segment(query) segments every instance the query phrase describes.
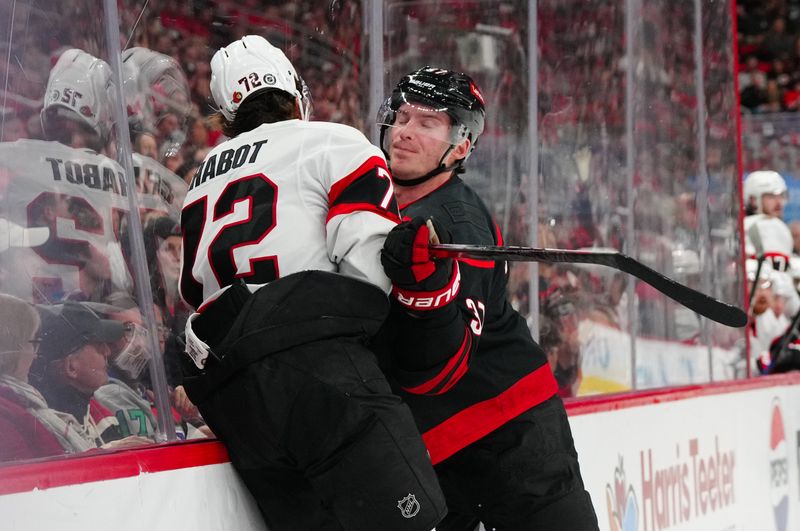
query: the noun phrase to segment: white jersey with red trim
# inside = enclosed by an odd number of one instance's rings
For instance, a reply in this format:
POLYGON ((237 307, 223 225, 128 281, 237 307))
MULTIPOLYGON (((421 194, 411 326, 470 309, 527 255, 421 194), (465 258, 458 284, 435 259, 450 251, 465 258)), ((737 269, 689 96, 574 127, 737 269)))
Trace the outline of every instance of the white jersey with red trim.
POLYGON ((793 241, 791 233, 784 221, 778 218, 761 214, 744 217, 745 251, 747 258, 757 259, 761 253, 770 263, 776 271, 784 272, 790 269, 790 257, 792 253, 793 241))
MULTIPOLYGON (((104 292, 133 288, 127 257, 120 241, 127 227, 129 212, 125 171, 115 160, 87 149, 76 149, 57 142, 25 139, 0 145, 0 216, 25 227, 47 227, 50 231, 48 242, 34 248, 15 248, 4 253, 0 259, 0 266, 3 271, 1 290, 38 303, 55 302, 80 292, 87 276, 105 284, 104 292)), ((176 198, 182 198, 187 186, 182 180, 154 161, 135 155, 134 160, 140 213, 177 217, 176 198), (146 177, 147 183, 140 183, 142 176, 146 177)))
POLYGON ((183 251, 181 295, 196 308, 238 278, 251 285, 262 285, 282 276, 304 270, 318 270, 336 272, 371 283, 388 292, 390 284, 380 265, 379 254, 386 235, 399 219, 393 188, 383 155, 356 129, 340 124, 289 120, 260 126, 216 147, 208 155, 193 177, 182 211, 183 251))

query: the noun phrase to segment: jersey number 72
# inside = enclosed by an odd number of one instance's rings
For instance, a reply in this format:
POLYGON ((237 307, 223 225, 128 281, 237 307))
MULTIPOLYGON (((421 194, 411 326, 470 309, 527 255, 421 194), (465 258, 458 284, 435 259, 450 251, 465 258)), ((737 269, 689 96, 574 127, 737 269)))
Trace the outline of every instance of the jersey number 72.
POLYGON ((226 223, 217 229, 206 248, 200 248, 200 243, 206 229, 208 212, 208 196, 204 196, 185 206, 181 216, 183 235, 184 268, 181 277, 181 291, 184 298, 195 307, 201 306, 203 299, 203 287, 191 272, 199 260, 201 268, 209 267, 214 275, 220 288, 229 285, 237 278, 246 278, 248 283, 259 284, 271 282, 279 276, 277 256, 261 256, 249 260, 247 264, 236 264, 233 251, 242 247, 259 244, 276 226, 277 186, 263 174, 257 173, 229 182, 213 205, 211 214, 213 223, 233 214, 236 203, 248 201, 248 214, 245 218, 226 223))

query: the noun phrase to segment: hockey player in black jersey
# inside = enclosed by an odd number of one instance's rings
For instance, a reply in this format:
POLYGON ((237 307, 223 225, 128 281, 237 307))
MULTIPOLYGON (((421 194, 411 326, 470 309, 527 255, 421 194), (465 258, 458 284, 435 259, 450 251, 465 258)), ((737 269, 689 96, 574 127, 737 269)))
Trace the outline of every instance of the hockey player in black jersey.
POLYGON ((182 212, 183 262, 180 286, 183 297, 198 311, 187 322, 186 343, 192 361, 183 382, 187 393, 229 452, 231 461, 253 495, 271 531, 353 530, 429 531, 446 513, 442 492, 409 409, 392 391, 365 341, 378 330, 389 310, 388 281, 378 259, 385 235, 400 219, 383 155, 358 131, 345 125, 307 121, 309 97, 286 55, 259 36, 247 36, 218 51, 212 59, 211 90, 231 139, 211 150, 195 175, 182 212))
POLYGON ((393 283, 392 310, 381 340, 391 384, 410 406, 434 464, 448 504, 449 514, 437 527, 438 531, 473 530, 480 520, 488 530, 597 530, 597 518, 583 483, 564 405, 556 395, 557 385, 542 349, 533 341, 525 321, 506 300, 507 264, 468 259, 431 259, 426 247, 434 231, 444 243, 502 245, 502 238, 483 201, 458 176, 484 127, 485 110, 481 92, 469 76, 428 66, 403 77, 379 112, 380 142, 392 170, 396 193, 404 221, 389 233, 382 252, 383 268, 393 283))

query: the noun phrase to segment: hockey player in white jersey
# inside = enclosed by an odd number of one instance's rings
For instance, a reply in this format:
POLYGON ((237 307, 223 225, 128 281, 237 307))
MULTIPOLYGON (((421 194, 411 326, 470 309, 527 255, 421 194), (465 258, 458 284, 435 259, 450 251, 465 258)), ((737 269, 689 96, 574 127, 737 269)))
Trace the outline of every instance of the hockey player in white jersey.
MULTIPOLYGON (((116 238, 115 218, 127 209, 125 176, 120 165, 103 154, 111 138, 112 123, 109 96, 112 81, 108 64, 78 48, 63 52, 50 74, 41 113, 42 125, 47 140, 24 139, 0 145, 0 170, 8 176, 9 182, 4 191, 2 206, 8 218, 23 226, 43 226, 51 229, 48 241, 16 258, 25 263, 26 274, 1 287, 5 291, 37 303, 56 302, 68 297, 83 300, 99 300, 112 290, 130 288, 131 281, 116 238)), ((148 208, 156 208, 156 203, 149 203, 148 208)))
MULTIPOLYGON (((80 49, 68 49, 61 54, 50 73, 42 107, 41 119, 45 140, 26 139, 0 144, 0 170, 9 180, 2 199, 3 213, 21 226, 46 227, 47 240, 29 248, 16 248, 0 257, 0 268, 7 273, 0 281, 0 290, 18 295, 26 300, 47 305, 69 300, 98 302, 105 300, 110 293, 130 293, 134 286, 128 267, 130 256, 126 255, 127 218, 129 214, 127 177, 121 165, 109 157, 115 153, 112 112, 113 81, 109 64, 80 49)), ((137 199, 144 215, 171 215, 177 221, 187 185, 152 159, 134 156, 134 178, 139 181, 137 199)), ((144 414, 137 418, 147 427, 131 433, 153 435, 155 424, 148 399, 140 399, 134 390, 120 383, 105 387, 91 400, 105 404, 115 413, 133 411, 135 402, 144 414)), ((122 353, 114 352, 110 364, 112 372, 122 353)))
MULTIPOLYGON (((746 258, 767 263, 773 271, 773 276, 779 280, 773 279, 773 288, 775 292, 785 299, 786 304, 782 313, 789 319, 800 309, 800 298, 791 279, 791 273, 793 266, 792 250, 793 242, 791 233, 787 225, 778 217, 761 214, 755 214, 744 217, 745 252, 746 258)), ((751 290, 755 289, 754 285, 750 285, 751 290)))
MULTIPOLYGON (((106 62, 80 49, 69 49, 62 53, 50 73, 43 103, 41 119, 45 140, 24 139, 0 144, 0 172, 8 176, 9 184, 3 191, 2 206, 8 218, 23 226, 44 226, 50 229, 51 239, 20 257, 26 264, 27 274, 0 288, 19 297, 39 303, 57 302, 65 298, 99 301, 115 290, 131 291, 133 284, 120 239, 124 239, 128 210, 126 176, 121 165, 107 155, 113 154, 112 80, 110 67, 106 62)), ((137 186, 139 204, 143 212, 172 216, 177 220, 187 185, 161 165, 146 157, 134 156, 135 179, 144 184, 137 186)))
POLYGON ((260 285, 295 272, 311 269, 341 273, 371 283, 388 292, 389 284, 377 260, 384 236, 399 220, 391 179, 381 152, 370 144, 358 130, 339 124, 307 121, 311 100, 281 52, 259 37, 245 38, 218 52, 212 60, 211 91, 228 125, 224 132, 233 139, 213 149, 199 167, 191 181, 183 212, 185 260, 181 294, 196 307, 238 278, 250 285, 260 285), (250 104, 263 112, 236 113, 245 98, 261 95, 250 104), (277 116, 279 111, 298 117, 262 124, 262 115, 277 116), (288 93, 295 99, 271 103, 269 95, 288 93))
POLYGON ((445 514, 445 506, 435 475, 409 410, 390 390, 367 344, 387 315, 389 283, 378 260, 384 238, 399 218, 390 177, 382 154, 359 131, 343 125, 309 121, 310 95, 285 54, 259 36, 246 36, 219 50, 212 59, 211 91, 230 139, 211 151, 193 177, 182 214, 183 252, 181 295, 199 311, 190 318, 187 327, 186 390, 215 434, 227 445, 232 462, 257 501, 270 530, 430 530, 445 514))

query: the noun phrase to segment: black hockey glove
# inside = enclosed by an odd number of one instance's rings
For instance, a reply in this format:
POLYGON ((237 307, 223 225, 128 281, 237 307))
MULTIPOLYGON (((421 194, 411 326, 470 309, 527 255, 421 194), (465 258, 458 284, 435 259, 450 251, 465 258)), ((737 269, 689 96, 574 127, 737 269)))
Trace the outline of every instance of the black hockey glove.
MULTIPOLYGON (((393 284, 393 296, 405 307, 415 310, 431 310, 442 307, 454 299, 458 292, 460 277, 457 263, 452 258, 442 259, 433 259, 428 250, 428 245, 431 241, 431 232, 425 218, 417 217, 409 221, 399 224, 388 234, 381 253, 381 261, 385 272, 393 284)), ((431 220, 430 221, 439 243, 450 243, 450 234, 431 220)))
POLYGON ((769 350, 757 358, 757 366, 761 374, 776 374, 788 372, 794 370, 800 370, 800 345, 796 333, 792 335, 792 340, 782 348, 782 344, 781 340, 784 336, 778 336, 771 344, 769 350))

